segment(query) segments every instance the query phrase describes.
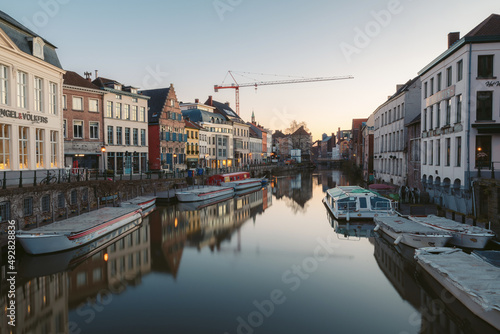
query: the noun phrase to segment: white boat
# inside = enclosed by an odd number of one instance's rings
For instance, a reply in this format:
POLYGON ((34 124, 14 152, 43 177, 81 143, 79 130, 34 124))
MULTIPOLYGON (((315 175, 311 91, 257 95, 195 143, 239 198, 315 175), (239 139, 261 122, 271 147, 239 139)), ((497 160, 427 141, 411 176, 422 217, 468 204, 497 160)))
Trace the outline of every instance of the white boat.
POLYGON ((457 299, 476 315, 500 331, 500 286, 500 268, 499 268, 472 255, 467 254, 460 249, 452 248, 423 248, 415 251, 415 258, 422 269, 424 270, 445 288, 457 299))
POLYGON ((402 217, 375 217, 374 220, 376 224, 375 231, 381 230, 395 240, 393 244, 397 244, 401 243, 415 248, 428 247, 443 247, 452 238, 451 233, 434 229, 433 227, 426 226, 402 217))
POLYGON ((203 201, 229 195, 234 194, 234 188, 230 187, 222 186, 208 186, 204 187, 182 191, 177 191, 176 194, 177 199, 181 202, 192 202, 203 201))
POLYGON ((211 176, 208 180, 208 184, 213 185, 218 185, 228 187, 233 187, 236 191, 250 188, 254 187, 258 185, 262 185, 262 178, 251 178, 249 172, 235 172, 233 173, 223 174, 219 174, 211 176))
POLYGON ((138 206, 143 210, 144 210, 154 205, 156 201, 156 197, 152 196, 139 196, 124 202, 120 203, 120 206, 124 207, 129 206, 138 206))
POLYGON ((444 231, 450 232, 452 236, 450 244, 460 247, 475 249, 484 249, 489 240, 491 240, 496 234, 492 231, 481 227, 464 224, 446 218, 433 215, 429 215, 427 216, 410 216, 409 219, 428 226, 444 231))
POLYGON ((373 191, 357 186, 339 186, 327 190, 323 202, 336 219, 372 219, 375 217, 388 216, 396 216, 396 212, 393 207, 395 203, 373 191))
POLYGON ((224 182, 223 185, 228 187, 232 187, 237 191, 262 186, 262 179, 252 178, 248 178, 250 179, 241 180, 237 180, 228 182, 224 182))
POLYGON ((142 223, 142 210, 137 207, 106 207, 101 209, 83 214, 27 231, 17 231, 15 235, 28 254, 41 254, 50 253, 72 249, 87 244, 112 232, 123 227, 127 230, 142 223))

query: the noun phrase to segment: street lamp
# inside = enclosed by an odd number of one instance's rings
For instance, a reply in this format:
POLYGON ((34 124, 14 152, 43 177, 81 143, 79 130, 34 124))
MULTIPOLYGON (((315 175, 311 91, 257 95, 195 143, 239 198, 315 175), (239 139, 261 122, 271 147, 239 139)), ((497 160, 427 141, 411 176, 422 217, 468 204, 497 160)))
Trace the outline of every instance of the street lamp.
POLYGON ((174 154, 173 157, 174 158, 173 165, 173 169, 175 175, 175 166, 176 162, 177 154, 174 154))
POLYGON ((105 169, 104 153, 106 152, 106 148, 105 146, 101 146, 101 157, 103 169, 103 173, 105 169))

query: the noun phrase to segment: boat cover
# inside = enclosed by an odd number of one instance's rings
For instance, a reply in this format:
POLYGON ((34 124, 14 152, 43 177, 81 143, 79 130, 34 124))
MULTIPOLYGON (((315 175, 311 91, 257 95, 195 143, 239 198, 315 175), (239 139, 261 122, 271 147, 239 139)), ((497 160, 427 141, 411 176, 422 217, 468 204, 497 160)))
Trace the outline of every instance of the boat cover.
POLYGON ((467 225, 469 224, 463 224, 459 222, 443 217, 439 217, 434 215, 429 215, 427 216, 411 216, 410 219, 418 222, 422 222, 435 225, 447 229, 452 229, 458 232, 478 234, 479 233, 489 233, 494 234, 494 232, 490 230, 477 226, 467 225))
POLYGON ((484 311, 496 310, 500 310, 500 268, 494 266, 480 259, 466 253, 459 249, 448 248, 448 251, 440 252, 433 252, 431 248, 421 248, 416 251, 415 259, 419 262, 425 263, 442 276, 442 278, 457 288, 468 296, 475 302, 482 307, 484 311))
POLYGON ((405 218, 395 216, 397 217, 375 217, 374 220, 377 224, 383 225, 397 233, 404 233, 429 234, 438 234, 442 235, 451 234, 447 232, 437 230, 433 228, 410 220, 405 218))

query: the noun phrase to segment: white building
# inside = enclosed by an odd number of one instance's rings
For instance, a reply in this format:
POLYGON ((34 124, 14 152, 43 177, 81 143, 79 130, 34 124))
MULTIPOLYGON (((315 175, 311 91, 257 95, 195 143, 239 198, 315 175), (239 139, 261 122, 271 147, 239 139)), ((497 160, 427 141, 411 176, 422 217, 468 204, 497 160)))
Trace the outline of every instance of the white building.
POLYGON ((0 11, 0 161, 0 171, 21 171, 54 169, 64 167, 63 157, 62 112, 62 92, 64 71, 61 66, 54 45, 34 33, 6 14, 0 11))
POLYGON ((105 156, 105 169, 112 170, 117 174, 139 174, 148 170, 148 123, 147 112, 149 96, 138 94, 137 88, 129 86, 124 86, 120 83, 114 80, 99 77, 92 82, 106 92, 103 98, 104 110, 103 114, 104 118, 105 156))
MULTIPOLYGON (((466 214, 476 214, 472 204, 472 183, 480 177, 490 177, 493 167, 498 171, 500 164, 500 83, 497 79, 500 75, 500 15, 492 15, 462 38, 456 32, 448 35, 448 49, 426 66, 419 73, 422 81, 421 108, 422 148, 422 165, 421 172, 425 190, 430 193, 432 201, 452 210, 466 214)), ((500 173, 495 172, 498 179, 500 173)))
POLYGON ((400 186, 406 185, 407 171, 406 147, 405 146, 406 141, 405 124, 413 120, 420 111, 420 97, 421 85, 420 78, 416 77, 403 85, 398 85, 396 89, 396 93, 388 98, 388 100, 376 109, 373 114, 374 122, 374 176, 377 180, 400 186))

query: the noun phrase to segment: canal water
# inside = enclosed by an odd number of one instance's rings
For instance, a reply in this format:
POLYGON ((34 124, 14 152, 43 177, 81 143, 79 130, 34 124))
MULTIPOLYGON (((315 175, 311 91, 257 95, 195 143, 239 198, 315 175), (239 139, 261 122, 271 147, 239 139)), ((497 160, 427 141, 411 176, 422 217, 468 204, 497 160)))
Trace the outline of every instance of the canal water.
MULTIPOLYGON (((95 249, 87 248, 84 254, 74 252, 34 257, 19 254, 16 300, 17 333, 215 333, 219 334, 252 333, 309 333, 313 334, 334 333, 482 333, 495 332, 466 309, 438 285, 418 271, 409 249, 397 248, 373 231, 373 223, 338 223, 329 216, 321 200, 326 190, 337 185, 349 185, 349 180, 338 171, 318 171, 311 173, 276 177, 262 189, 211 205, 201 206, 181 204, 158 208, 144 220, 140 228, 118 239, 112 239, 95 249)), ((5 315, 0 321, 0 333, 11 333, 5 315)), ((2 288, 1 305, 6 305, 6 289, 2 288)))

